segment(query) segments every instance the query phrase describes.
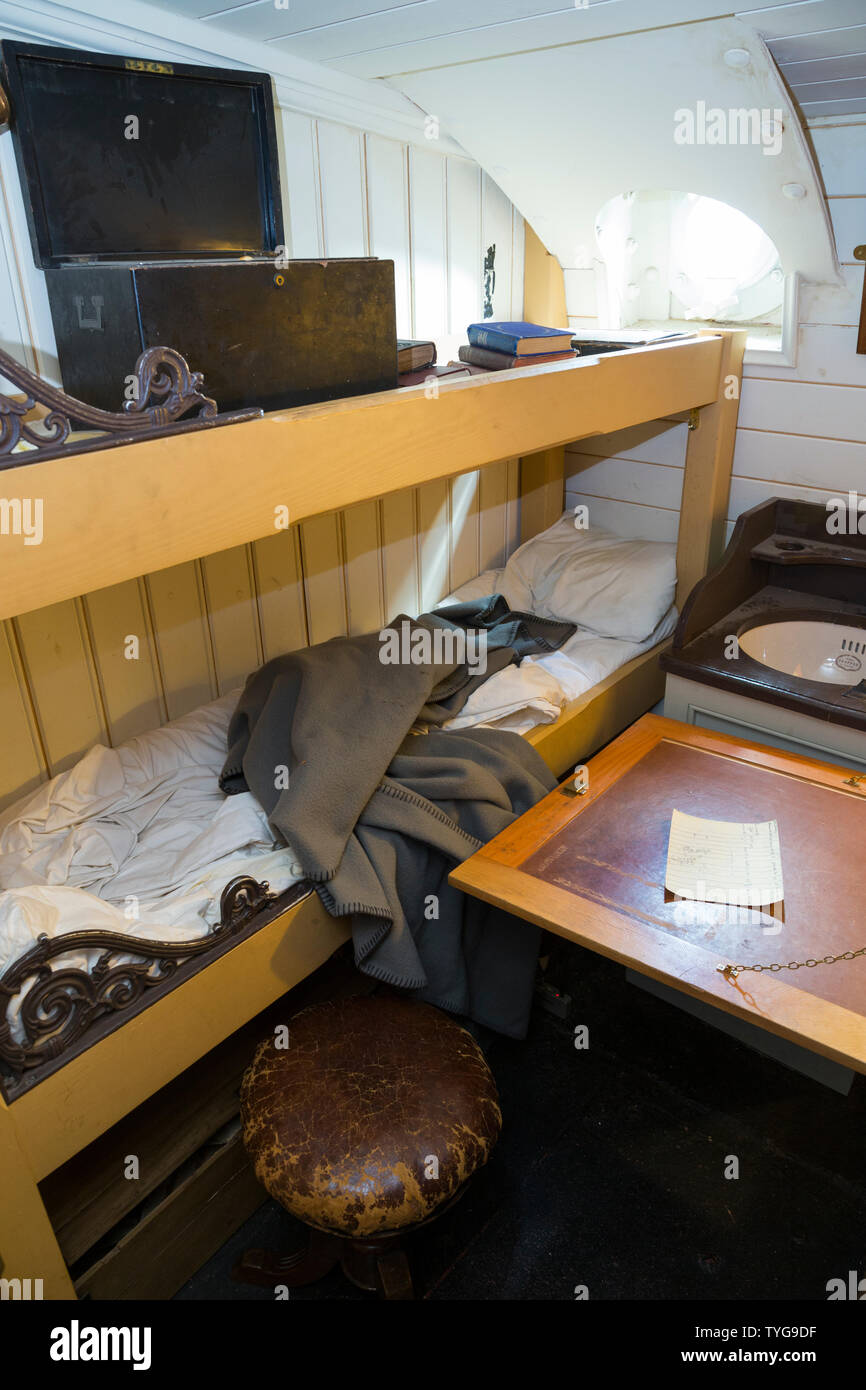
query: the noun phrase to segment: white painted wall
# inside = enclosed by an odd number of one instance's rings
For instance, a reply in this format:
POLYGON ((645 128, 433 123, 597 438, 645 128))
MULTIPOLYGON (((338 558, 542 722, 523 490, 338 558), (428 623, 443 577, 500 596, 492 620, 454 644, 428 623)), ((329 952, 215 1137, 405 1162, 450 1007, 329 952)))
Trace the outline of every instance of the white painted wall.
MULTIPOLYGON (((809 128, 824 182, 845 288, 805 287, 800 299, 797 367, 746 366, 728 511, 729 527, 741 512, 775 495, 822 503, 851 489, 866 494, 866 357, 855 352, 864 273, 863 263, 854 260, 853 247, 866 241, 866 118, 835 117, 816 122, 809 128)), ((569 451, 566 494, 571 504, 586 502, 598 523, 626 534, 671 540, 677 535, 686 426, 659 423, 619 436, 582 440, 569 451)))

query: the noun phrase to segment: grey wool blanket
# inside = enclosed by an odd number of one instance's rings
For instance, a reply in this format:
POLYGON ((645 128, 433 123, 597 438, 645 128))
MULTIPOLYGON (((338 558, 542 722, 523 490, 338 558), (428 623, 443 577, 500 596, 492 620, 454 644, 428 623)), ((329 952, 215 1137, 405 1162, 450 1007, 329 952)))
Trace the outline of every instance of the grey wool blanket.
MULTIPOLYGON (((457 711, 482 676, 459 660, 408 660, 383 665, 380 633, 329 641, 273 659, 249 677, 228 729, 229 753, 219 782, 227 794, 251 790, 332 915, 351 918, 356 964, 365 973, 513 1037, 526 1035, 538 948, 538 929, 460 893, 447 883, 449 871, 513 821, 557 784, 543 760, 520 735, 486 728, 446 732, 435 725, 457 711), (414 732, 420 717, 433 727, 414 732)), ((489 633, 486 676, 529 650, 552 650, 574 627, 508 612, 504 599, 495 597, 411 619, 400 616, 390 626, 411 635, 478 621, 489 633)))

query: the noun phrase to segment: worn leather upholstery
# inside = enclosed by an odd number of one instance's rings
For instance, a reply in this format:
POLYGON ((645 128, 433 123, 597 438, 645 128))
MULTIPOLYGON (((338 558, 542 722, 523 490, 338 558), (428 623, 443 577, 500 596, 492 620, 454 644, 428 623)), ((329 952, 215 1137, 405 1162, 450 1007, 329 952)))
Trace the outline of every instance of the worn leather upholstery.
POLYGON ((278 1049, 272 1037, 261 1043, 240 1088, 243 1137, 257 1176, 270 1195, 301 1220, 319 1229, 357 1238, 395 1231, 427 1219, 487 1160, 502 1125, 494 1079, 473 1037, 449 1018, 430 1006, 398 997, 368 996, 332 1001, 306 1009, 289 1022, 289 1047, 278 1049))

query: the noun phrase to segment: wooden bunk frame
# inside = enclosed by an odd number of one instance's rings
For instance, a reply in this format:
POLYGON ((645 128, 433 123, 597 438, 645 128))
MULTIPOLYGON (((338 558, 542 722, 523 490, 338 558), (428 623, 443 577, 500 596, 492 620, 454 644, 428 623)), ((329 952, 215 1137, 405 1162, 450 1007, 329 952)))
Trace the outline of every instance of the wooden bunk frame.
MULTIPOLYGON (((0 547, 0 617, 8 617, 271 533, 275 507, 286 507, 292 522, 437 478, 449 477, 520 454, 521 537, 525 540, 557 519, 563 508, 564 444, 577 439, 687 412, 690 420, 677 552, 679 604, 722 553, 745 333, 707 333, 668 345, 440 383, 434 398, 422 387, 271 414, 227 430, 187 434, 24 464, 3 474, 5 495, 43 498, 45 529, 42 545, 29 548, 7 536, 0 547)), ((345 925, 329 917, 314 892, 287 909, 267 912, 220 955, 9 1101, 0 1096, 0 1277, 42 1280, 45 1298, 74 1298, 76 1294, 38 1184, 325 962, 348 937, 345 925)), ((584 760, 652 706, 664 689, 658 658, 664 644, 638 656, 528 737, 557 775, 584 760)))

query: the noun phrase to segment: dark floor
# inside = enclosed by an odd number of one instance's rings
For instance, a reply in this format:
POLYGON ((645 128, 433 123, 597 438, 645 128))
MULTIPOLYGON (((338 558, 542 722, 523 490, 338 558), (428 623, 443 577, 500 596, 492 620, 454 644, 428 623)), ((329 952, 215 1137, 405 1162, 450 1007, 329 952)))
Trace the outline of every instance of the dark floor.
MULTIPOLYGON (((570 944, 556 942, 547 976, 573 997, 568 1021, 536 1009, 529 1037, 523 1044, 493 1037, 486 1051, 500 1090, 505 1129, 489 1164, 455 1208, 415 1236, 410 1251, 417 1296, 448 1300, 573 1300, 577 1286, 586 1286, 590 1299, 827 1300, 827 1280, 866 1270, 866 1078, 857 1078, 847 1099, 806 1079, 625 982, 623 968, 570 944), (574 1027, 588 1025, 589 1050, 575 1050, 574 1027), (724 1177, 728 1156, 739 1159, 739 1179, 724 1177)), ((181 1299, 273 1299, 273 1292, 231 1282, 234 1257, 247 1247, 284 1248, 293 1241, 294 1222, 269 1201, 176 1296, 181 1299)), ((292 1290, 291 1299, 368 1299, 337 1271, 315 1286, 292 1290)))

